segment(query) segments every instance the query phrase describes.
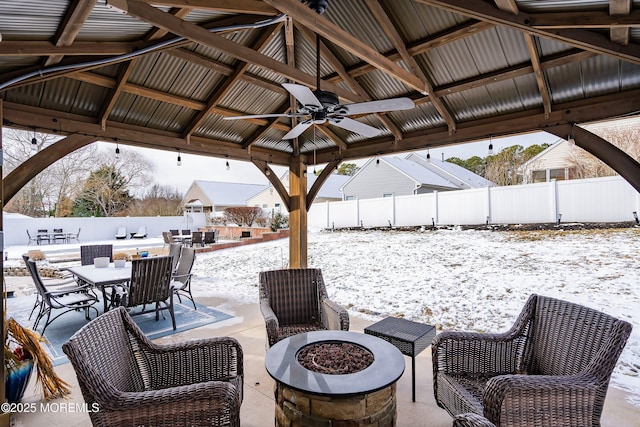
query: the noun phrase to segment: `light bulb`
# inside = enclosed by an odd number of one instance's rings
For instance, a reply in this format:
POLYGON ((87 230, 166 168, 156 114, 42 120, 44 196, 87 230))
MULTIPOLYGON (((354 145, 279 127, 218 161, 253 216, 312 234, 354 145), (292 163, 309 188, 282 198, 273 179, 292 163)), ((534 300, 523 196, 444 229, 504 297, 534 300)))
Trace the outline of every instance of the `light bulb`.
POLYGON ((492 155, 494 154, 493 149, 493 145, 491 142, 489 145, 488 151, 488 155, 492 155))
POLYGON ((181 160, 181 156, 179 152, 178 154, 177 159, 177 166, 181 166, 182 162, 181 160))
POLYGON ((119 159, 120 155, 120 151, 118 145, 115 150, 115 158, 118 159, 119 159))
POLYGON ((228 159, 226 162, 226 170, 230 170, 230 165, 228 159))

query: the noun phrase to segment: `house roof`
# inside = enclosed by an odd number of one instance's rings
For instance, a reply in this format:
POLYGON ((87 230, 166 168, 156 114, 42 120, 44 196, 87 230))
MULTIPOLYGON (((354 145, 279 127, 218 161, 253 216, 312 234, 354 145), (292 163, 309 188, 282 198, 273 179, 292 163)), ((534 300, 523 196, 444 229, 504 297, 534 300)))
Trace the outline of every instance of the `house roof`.
POLYGON ((532 164, 540 160, 540 159, 559 147, 564 143, 569 143, 565 140, 559 139, 548 147, 540 152, 535 156, 525 162, 519 167, 519 171, 525 170, 532 164))
POLYGON ((97 1, 6 0, 2 2, 0 57, 0 88, 5 126, 74 137, 74 144, 87 144, 98 140, 249 161, 288 165, 299 155, 306 157, 317 150, 317 163, 459 144, 495 136, 543 130, 559 134, 572 125, 637 113, 640 96, 640 31, 634 25, 639 2, 624 2, 630 10, 622 11, 609 1, 516 0, 512 1, 464 0, 332 1, 324 15, 318 15, 298 0, 215 2, 178 0, 115 0, 97 1), (376 127, 382 132, 376 137, 365 137, 334 125, 314 126, 319 132, 307 130, 295 141, 281 139, 292 127, 290 118, 261 118, 228 121, 223 118, 236 115, 281 113, 299 108, 281 84, 289 81, 316 89, 315 34, 321 36, 320 88, 337 94, 343 104, 407 96, 415 102, 415 109, 353 117, 357 121, 376 127), (627 19, 631 26, 620 27, 620 19, 627 19))
POLYGON ((395 157, 382 157, 380 160, 389 164, 412 179, 416 181, 417 185, 453 189, 458 189, 459 187, 453 184, 448 180, 435 173, 431 170, 416 162, 407 159, 395 157))
MULTIPOLYGON (((316 198, 337 199, 342 199, 341 187, 352 177, 345 175, 341 175, 333 173, 329 175, 316 195, 316 198)), ((309 173, 307 176, 307 190, 310 190, 317 179, 316 175, 309 173)), ((289 171, 286 171, 278 178, 283 182, 284 186, 288 189, 289 171)), ((271 185, 267 188, 270 189, 271 185)))
POLYGON ((209 200, 216 206, 245 206, 249 198, 257 194, 267 188, 267 185, 209 181, 197 180, 191 185, 199 187, 209 200))
POLYGON ((459 188, 483 188, 496 185, 494 183, 476 174, 461 166, 448 162, 435 159, 426 159, 414 153, 412 153, 406 156, 406 159, 416 162, 447 180, 459 188))

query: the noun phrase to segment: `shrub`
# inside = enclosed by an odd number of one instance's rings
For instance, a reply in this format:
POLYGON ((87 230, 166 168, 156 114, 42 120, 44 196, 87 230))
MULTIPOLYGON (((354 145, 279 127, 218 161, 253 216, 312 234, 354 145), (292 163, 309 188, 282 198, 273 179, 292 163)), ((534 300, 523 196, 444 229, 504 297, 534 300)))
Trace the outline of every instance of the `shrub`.
POLYGON ((121 252, 117 252, 113 254, 113 260, 123 260, 128 261, 129 259, 129 255, 125 253, 121 252))
POLYGON ((276 212, 271 220, 270 225, 271 230, 275 232, 276 231, 280 229, 287 228, 288 228, 288 217, 283 214, 280 212, 276 212))
POLYGON ((250 227, 256 219, 260 217, 262 213, 262 209, 258 207, 240 206, 242 207, 229 207, 224 210, 224 217, 229 221, 241 226, 245 225, 250 227))
POLYGON ((46 256, 44 252, 40 250, 29 250, 27 254, 31 260, 36 261, 41 261, 46 259, 46 256))

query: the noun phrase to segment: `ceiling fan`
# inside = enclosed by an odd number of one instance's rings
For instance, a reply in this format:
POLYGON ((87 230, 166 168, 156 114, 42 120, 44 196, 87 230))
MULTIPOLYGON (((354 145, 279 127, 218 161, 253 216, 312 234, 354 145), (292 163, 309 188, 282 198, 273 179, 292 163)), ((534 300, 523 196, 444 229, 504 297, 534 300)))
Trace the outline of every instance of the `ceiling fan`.
POLYGON ((404 97, 349 104, 340 104, 338 96, 331 92, 320 90, 320 37, 316 34, 316 65, 317 77, 316 90, 314 91, 305 86, 292 83, 283 83, 282 86, 295 97, 299 104, 296 112, 280 114, 265 114, 225 117, 226 120, 284 117, 295 117, 302 120, 281 139, 293 139, 299 136, 312 125, 328 123, 369 138, 379 135, 381 130, 350 118, 348 116, 403 110, 414 108, 414 103, 410 98, 404 97))

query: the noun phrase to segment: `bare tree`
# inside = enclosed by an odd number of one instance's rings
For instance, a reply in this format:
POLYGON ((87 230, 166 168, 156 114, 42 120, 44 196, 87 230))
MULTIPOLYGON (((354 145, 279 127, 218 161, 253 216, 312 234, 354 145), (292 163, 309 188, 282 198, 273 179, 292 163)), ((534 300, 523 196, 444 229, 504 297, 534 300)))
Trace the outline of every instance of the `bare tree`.
POLYGON ((146 190, 140 199, 134 201, 130 206, 128 210, 122 213, 133 216, 165 216, 180 215, 182 210, 182 194, 176 189, 169 186, 163 186, 159 184, 155 184, 146 190))
POLYGON ((224 210, 224 215, 225 219, 231 222, 235 223, 239 226, 245 225, 250 227, 262 213, 262 209, 258 207, 241 206, 243 207, 229 207, 224 210))
MULTIPOLYGON (((70 214, 71 200, 75 197, 79 182, 89 173, 90 160, 95 157, 96 145, 90 145, 67 155, 47 168, 28 183, 12 199, 6 207, 8 211, 17 212, 36 217, 48 215, 65 216, 70 214)), ((5 176, 16 168, 34 154, 59 141, 61 137, 49 134, 22 131, 13 129, 3 129, 3 135, 6 142, 4 146, 4 163, 3 172, 5 176)))

